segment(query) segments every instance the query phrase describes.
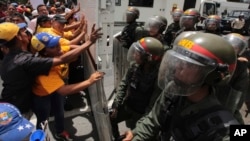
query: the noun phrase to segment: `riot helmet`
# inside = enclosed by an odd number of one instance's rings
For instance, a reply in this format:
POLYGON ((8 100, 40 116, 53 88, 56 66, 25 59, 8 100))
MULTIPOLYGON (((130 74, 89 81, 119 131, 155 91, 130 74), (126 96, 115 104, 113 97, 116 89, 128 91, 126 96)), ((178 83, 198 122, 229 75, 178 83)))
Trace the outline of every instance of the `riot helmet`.
POLYGON ((236 33, 230 33, 226 35, 225 34, 224 39, 225 39, 232 45, 235 51, 236 55, 242 55, 245 50, 246 50, 248 46, 248 42, 246 38, 240 34, 236 33))
POLYGON ((131 62, 135 62, 138 64, 142 64, 146 62, 152 62, 159 61, 161 60, 164 53, 164 49, 162 43, 158 40, 156 38, 150 37, 145 37, 135 42, 131 45, 131 46, 128 51, 127 58, 127 60, 131 62))
POLYGON ((193 34, 196 34, 198 32, 196 31, 184 31, 180 33, 175 39, 173 44, 177 44, 181 39, 189 36, 193 34))
POLYGON ((167 26, 168 22, 167 24, 167 19, 165 17, 161 16, 157 16, 159 15, 155 16, 154 16, 148 19, 149 20, 145 23, 145 27, 147 31, 148 30, 150 34, 150 35, 154 36, 155 35, 162 34, 165 30, 167 26))
POLYGON ((187 96, 194 94, 198 90, 205 85, 216 85, 228 83, 235 69, 236 61, 236 57, 235 52, 231 44, 221 37, 217 35, 206 33, 197 32, 197 33, 183 38, 177 42, 173 45, 173 49, 166 52, 161 62, 159 71, 158 80, 159 87, 163 89, 166 93, 174 95, 187 96), (212 42, 217 43, 212 45, 212 42))
POLYGON ((134 7, 128 7, 128 9, 126 11, 126 19, 127 23, 129 23, 133 22, 137 19, 138 19, 140 14, 139 9, 138 9, 134 7))
POLYGON ((211 15, 207 17, 205 21, 205 29, 209 31, 215 31, 219 29, 220 27, 221 18, 217 15, 211 15))
POLYGON ((178 9, 175 9, 172 13, 172 17, 174 22, 177 23, 178 22, 179 23, 181 15, 182 17, 183 11, 183 10, 176 8, 178 9))
POLYGON ((194 28, 195 24, 199 22, 200 16, 200 15, 199 11, 193 8, 185 10, 182 16, 181 15, 180 23, 180 27, 183 28, 190 29, 194 28))

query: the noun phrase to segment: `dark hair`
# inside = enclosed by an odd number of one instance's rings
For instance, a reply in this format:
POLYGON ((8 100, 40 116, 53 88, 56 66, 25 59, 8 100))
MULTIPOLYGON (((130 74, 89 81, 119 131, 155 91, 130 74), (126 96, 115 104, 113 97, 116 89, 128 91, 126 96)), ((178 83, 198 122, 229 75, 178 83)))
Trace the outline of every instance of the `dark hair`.
POLYGON ((6 46, 6 47, 11 49, 11 48, 16 46, 17 41, 17 37, 15 36, 14 38, 7 42, 4 46, 6 46))
POLYGON ((15 17, 19 17, 20 18, 26 23, 26 21, 24 15, 18 12, 15 12, 15 14, 14 12, 12 16, 11 14, 11 18, 15 17))
POLYGON ((45 6, 47 9, 46 5, 42 4, 39 4, 37 7, 37 12, 39 8, 43 6, 45 6))
POLYGON ((46 15, 39 15, 37 18, 37 24, 41 25, 41 23, 48 21, 50 21, 52 19, 50 18, 46 15))

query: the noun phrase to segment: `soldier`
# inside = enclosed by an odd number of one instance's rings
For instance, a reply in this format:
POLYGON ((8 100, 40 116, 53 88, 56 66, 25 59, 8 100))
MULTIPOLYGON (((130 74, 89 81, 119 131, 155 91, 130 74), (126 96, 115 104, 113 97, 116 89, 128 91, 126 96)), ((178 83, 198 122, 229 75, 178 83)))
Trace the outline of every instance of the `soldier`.
POLYGON ((167 42, 164 39, 164 32, 166 29, 168 23, 166 18, 162 16, 157 16, 159 15, 151 17, 150 17, 146 23, 145 24, 145 28, 148 32, 150 37, 153 37, 159 40, 163 44, 164 48, 165 51, 169 49, 170 49, 168 45, 167 46, 167 42))
POLYGON ((166 40, 167 44, 168 45, 170 46, 172 42, 174 37, 175 37, 176 32, 180 30, 180 25, 179 23, 181 15, 182 17, 183 11, 184 10, 179 9, 175 9, 172 13, 173 23, 170 24, 167 28, 167 30, 166 30, 164 39, 166 40))
POLYGON ((149 114, 144 117, 143 121, 137 124, 133 132, 127 131, 125 140, 127 141, 131 140, 136 141, 155 140, 154 136, 158 134, 161 130, 161 140, 169 140, 170 136, 173 140, 180 141, 196 141, 200 140, 204 141, 219 140, 229 138, 229 124, 238 124, 238 123, 231 113, 222 106, 214 95, 213 87, 216 85, 225 83, 229 81, 235 69, 236 59, 235 52, 231 44, 219 36, 207 33, 202 33, 200 32, 181 39, 180 41, 175 43, 173 49, 166 52, 161 63, 158 76, 158 84, 163 91, 149 114), (211 42, 215 42, 218 44, 211 44, 211 42))
POLYGON ((235 52, 237 56, 238 57, 235 71, 228 85, 222 86, 218 86, 216 89, 216 93, 218 98, 220 102, 228 108, 234 115, 237 120, 242 124, 244 124, 244 122, 241 115, 240 110, 245 100, 246 95, 248 87, 248 79, 249 77, 247 65, 248 61, 246 58, 241 57, 241 56, 246 49, 248 45, 247 41, 244 36, 241 35, 237 33, 231 33, 226 35, 225 34, 224 39, 225 39, 231 43, 235 50, 235 52))
POLYGON ((191 8, 186 10, 185 10, 182 16, 181 15, 180 24, 181 30, 178 32, 183 31, 193 31, 197 30, 195 28, 196 23, 198 23, 200 19, 200 14, 198 10, 191 8))
POLYGON ((128 127, 132 129, 134 128, 137 121, 139 119, 147 112, 151 109, 157 97, 160 95, 161 91, 157 85, 157 76, 160 62, 164 52, 163 46, 160 41, 154 38, 150 37, 146 37, 132 44, 128 52, 127 58, 131 63, 131 65, 127 72, 124 76, 119 86, 117 87, 116 96, 112 105, 112 114, 110 115, 111 119, 112 129, 114 137, 117 141, 120 136, 118 127, 118 123, 125 120, 128 127))
POLYGON ((122 43, 122 47, 127 48, 129 48, 133 42, 134 42, 146 36, 144 31, 143 33, 142 31, 144 30, 141 25, 139 25, 136 21, 136 19, 138 19, 140 14, 139 9, 138 9, 134 7, 129 7, 126 12, 126 20, 127 24, 123 29, 120 36, 117 37, 118 40, 122 43))
POLYGON ((221 35, 220 29, 220 25, 221 19, 218 15, 211 15, 207 17, 205 21, 205 31, 206 33, 210 33, 218 35, 221 35))
POLYGON ((196 31, 195 25, 197 24, 195 23, 198 23, 200 18, 200 14, 198 10, 191 8, 186 10, 185 10, 183 14, 180 19, 180 28, 181 28, 180 30, 176 32, 174 39, 173 38, 172 43, 176 37, 184 31, 196 31))
POLYGON ((118 85, 120 82, 126 71, 129 66, 129 63, 126 58, 127 56, 128 49, 130 48, 131 44, 135 42, 144 37, 148 36, 147 30, 146 32, 143 27, 137 23, 136 19, 138 19, 140 14, 139 9, 138 9, 134 7, 129 7, 126 11, 126 21, 127 25, 125 26, 120 34, 114 38, 113 49, 113 55, 114 67, 115 77, 114 75, 115 80, 114 83, 116 84, 115 88, 119 86, 118 85))

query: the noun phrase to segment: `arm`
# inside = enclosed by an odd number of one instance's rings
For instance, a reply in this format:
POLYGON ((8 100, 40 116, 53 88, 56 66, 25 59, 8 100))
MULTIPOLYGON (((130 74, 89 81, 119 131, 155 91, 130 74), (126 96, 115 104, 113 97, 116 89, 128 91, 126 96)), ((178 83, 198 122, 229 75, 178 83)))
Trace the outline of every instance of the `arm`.
POLYGON ((65 19, 69 20, 68 19, 69 17, 74 14, 80 11, 80 4, 79 2, 76 9, 73 9, 70 11, 71 12, 65 15, 65 19))
POLYGON ((235 21, 234 19, 231 23, 231 27, 234 28, 235 21))
POLYGON ((103 72, 96 72, 92 74, 89 78, 89 79, 86 80, 78 83, 67 85, 65 85, 56 90, 56 92, 60 94, 66 96, 64 95, 68 95, 76 93, 84 89, 85 89, 93 84, 99 80, 103 78, 104 74, 103 72))
POLYGON ((158 135, 162 124, 163 125, 164 125, 165 119, 165 115, 167 107, 166 106, 166 102, 164 102, 168 100, 166 93, 162 93, 158 98, 155 103, 153 108, 149 114, 144 117, 142 118, 144 118, 141 122, 137 124, 135 129, 132 131, 134 138, 133 136, 133 141, 147 141, 154 140, 153 138, 157 135, 158 135))
POLYGON ((64 29, 65 32, 70 30, 78 28, 81 24, 81 22, 79 21, 77 22, 76 22, 72 24, 65 26, 64 29))
MULTIPOLYGON (((87 21, 85 21, 85 22, 81 29, 83 30, 81 32, 78 36, 74 37, 71 41, 70 39, 70 44, 73 45, 79 44, 81 40, 83 40, 86 33, 87 27, 87 21)), ((74 34, 73 36, 75 36, 74 34)))
POLYGON ((169 115, 169 110, 172 110, 169 107, 172 103, 175 98, 173 100, 173 97, 170 97, 170 95, 163 92, 162 92, 160 96, 157 99, 152 110, 151 111, 148 115, 146 115, 141 123, 136 124, 136 128, 132 131, 128 131, 125 133, 126 137, 123 141, 147 141, 155 140, 155 138, 159 133, 160 129, 164 126, 168 115, 169 115))
POLYGON ((97 39, 99 39, 101 37, 102 33, 98 32, 102 29, 101 28, 95 29, 95 23, 92 28, 92 30, 88 40, 83 44, 77 48, 74 49, 64 54, 59 57, 54 57, 53 60, 52 66, 56 66, 64 63, 68 63, 75 59, 75 57, 79 56, 84 50, 88 49, 91 45, 95 43, 97 39))
POLYGON ((234 114, 235 110, 237 110, 241 108, 245 100, 245 98, 247 94, 249 79, 248 81, 249 76, 247 66, 247 61, 245 60, 239 60, 238 58, 236 70, 235 71, 231 79, 232 79, 230 84, 231 88, 229 95, 228 94, 227 106, 234 114))
POLYGON ((152 109, 157 99, 160 95, 162 92, 162 91, 158 86, 158 82, 157 79, 155 84, 153 93, 150 99, 150 101, 146 109, 145 115, 147 115, 152 109))
POLYGON ((117 109, 120 105, 121 106, 127 93, 128 81, 129 76, 128 76, 130 71, 128 70, 132 69, 130 67, 123 77, 119 85, 116 90, 116 97, 115 97, 113 102, 112 107, 113 108, 117 109))

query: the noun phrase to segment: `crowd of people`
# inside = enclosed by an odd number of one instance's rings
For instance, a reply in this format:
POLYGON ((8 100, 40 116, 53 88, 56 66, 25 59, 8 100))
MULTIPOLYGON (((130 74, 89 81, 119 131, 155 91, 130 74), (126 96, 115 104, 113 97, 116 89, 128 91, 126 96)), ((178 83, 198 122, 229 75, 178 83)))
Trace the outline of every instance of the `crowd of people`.
MULTIPOLYGON (((236 30, 226 35, 220 34, 220 17, 216 15, 210 15, 204 20, 205 26, 203 31, 197 31, 196 25, 201 19, 199 11, 193 8, 184 10, 177 8, 172 11, 173 23, 168 23, 168 19, 163 16, 157 15, 150 16, 143 26, 137 23, 140 13, 139 8, 129 6, 126 12, 126 25, 117 39, 123 48, 127 50, 127 60, 126 71, 120 83, 115 89, 115 97, 109 113, 114 141, 144 141, 148 140, 157 141, 175 140, 180 141, 194 141, 229 140, 229 127, 233 124, 245 124, 239 111, 244 103, 249 104, 249 86, 250 52, 248 48, 248 40, 236 30), (120 134, 118 124, 124 120, 131 130, 120 134)), ((102 36, 101 29, 92 25, 92 30, 88 32, 88 23, 83 14, 79 14, 80 6, 70 7, 63 3, 55 3, 49 6, 41 4, 34 9, 30 4, 20 5, 14 3, 7 4, 0 2, 0 37, 1 57, 2 61, 0 74, 3 81, 3 89, 1 93, 0 114, 0 140, 16 138, 5 132, 13 129, 11 119, 20 120, 20 124, 14 126, 29 125, 28 121, 34 113, 38 119, 36 125, 25 126, 25 134, 12 140, 26 140, 34 128, 41 129, 43 122, 47 120, 52 112, 55 117, 55 130, 54 137, 58 140, 68 141, 73 140, 64 127, 64 105, 66 96, 78 93, 104 77, 104 73, 98 71, 77 82, 71 82, 70 64, 78 59, 82 52, 89 48, 102 36)))
MULTIPOLYGON (((69 64, 77 59, 79 55, 93 45, 101 36, 100 28, 96 29, 94 24, 90 32, 87 31, 88 24, 83 14, 79 20, 74 16, 80 9, 79 5, 66 13, 63 10, 62 13, 51 13, 48 9, 46 5, 42 4, 38 5, 36 9, 38 15, 27 21, 24 14, 17 10, 19 6, 12 3, 8 5, 8 9, 5 16, 2 17, 3 21, 0 25, 0 36, 1 52, 3 56, 1 67, 1 78, 3 82, 3 89, 1 93, 1 102, 6 102, 12 104, 19 109, 23 117, 29 120, 34 113, 37 119, 36 129, 42 129, 42 123, 47 120, 52 113, 55 117, 55 130, 54 137, 58 140, 72 140, 64 126, 64 103, 66 95, 74 94, 80 92, 104 77, 104 72, 94 72, 89 78, 73 83, 68 83, 69 71, 69 64)), ((9 131, 12 127, 8 125, 4 131, 9 131)), ((1 120, 10 120, 4 116, 3 116, 1 120)), ((16 140, 23 140, 17 136, 16 140)), ((62 8, 61 3, 58 8, 62 8)), ((12 113, 6 112, 11 115, 12 113)))

